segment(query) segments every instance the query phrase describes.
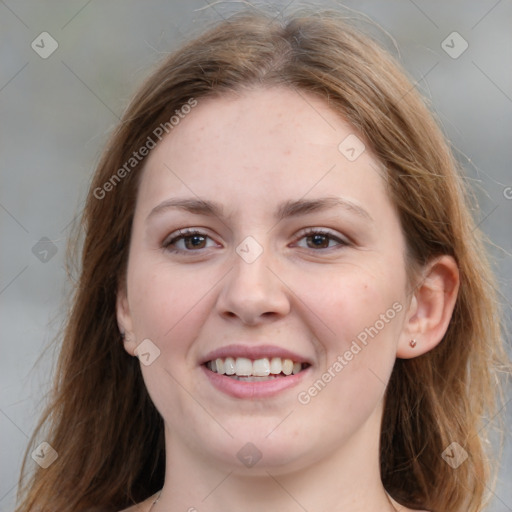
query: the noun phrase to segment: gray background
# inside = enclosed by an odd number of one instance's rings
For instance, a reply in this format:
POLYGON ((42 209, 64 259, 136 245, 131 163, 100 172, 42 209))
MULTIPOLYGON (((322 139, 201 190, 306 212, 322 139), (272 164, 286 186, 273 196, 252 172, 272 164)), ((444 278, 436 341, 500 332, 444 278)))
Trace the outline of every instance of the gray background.
MULTIPOLYGON (((207 23, 221 18, 240 7, 204 0, 184 1, 86 0, 65 2, 0 0, 0 143, 1 165, 0 214, 2 249, 0 272, 0 320, 2 328, 0 372, 0 512, 13 510, 17 478, 25 446, 45 401, 57 352, 43 350, 58 331, 63 321, 69 284, 63 262, 71 223, 79 211, 102 147, 133 92, 158 61, 184 39, 201 31, 207 23), (57 51, 43 60, 30 45, 42 32, 48 32, 58 43, 57 51), (43 236, 52 241, 36 245, 43 236)), ((492 252, 502 288, 502 299, 510 326, 512 213, 511 133, 512 121, 512 2, 508 0, 437 1, 413 0, 343 2, 345 6, 366 14, 385 29, 396 41, 401 60, 417 87, 428 96, 475 189, 481 208, 474 215, 494 245, 492 252), (468 49, 456 59, 446 53, 441 44, 454 30, 468 43, 468 49)), ((508 431, 503 466, 489 511, 512 511, 512 448, 508 431)), ((286 14, 304 1, 271 3, 286 14)), ((511 407, 502 410, 498 417, 511 424, 511 407)), ((308 5, 336 7, 336 2, 312 2, 308 5)), ((462 40, 448 41, 458 51, 462 40)))

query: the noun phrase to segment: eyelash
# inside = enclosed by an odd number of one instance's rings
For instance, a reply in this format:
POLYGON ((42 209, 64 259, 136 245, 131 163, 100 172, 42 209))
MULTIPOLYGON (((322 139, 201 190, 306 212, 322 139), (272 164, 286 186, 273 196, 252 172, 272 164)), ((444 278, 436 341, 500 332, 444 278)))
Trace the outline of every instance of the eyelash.
MULTIPOLYGON (((170 247, 179 240, 190 238, 194 236, 199 236, 212 239, 207 234, 195 229, 184 229, 179 231, 179 236, 172 236, 166 239, 162 245, 164 249, 172 253, 179 253, 183 254, 197 252, 207 248, 203 248, 196 250, 187 250, 172 248, 170 247)), ((338 237, 329 231, 318 228, 310 228, 303 232, 297 240, 300 240, 309 236, 318 235, 327 237, 339 243, 340 247, 348 246, 349 242, 338 237)), ((320 250, 324 250, 333 249, 333 247, 329 247, 325 248, 320 248, 320 250)), ((308 248, 316 252, 318 252, 316 249, 308 248)))

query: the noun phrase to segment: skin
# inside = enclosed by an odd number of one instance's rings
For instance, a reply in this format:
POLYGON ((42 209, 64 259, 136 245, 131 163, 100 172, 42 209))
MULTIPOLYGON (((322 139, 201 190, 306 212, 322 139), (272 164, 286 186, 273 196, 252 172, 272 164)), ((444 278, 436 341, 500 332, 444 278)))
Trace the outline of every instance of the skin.
MULTIPOLYGON (((198 99, 198 106, 153 150, 147 160, 140 185, 133 225, 126 285, 119 290, 117 307, 119 328, 126 333, 125 349, 132 355, 143 339, 149 339, 161 352, 150 366, 140 365, 147 388, 165 423, 167 459, 165 484, 160 499, 151 512, 197 510, 202 512, 279 510, 284 511, 393 511, 379 475, 379 442, 384 392, 396 358, 416 357, 434 348, 442 339, 450 319, 458 289, 458 269, 453 259, 443 255, 422 270, 420 285, 409 294, 404 261, 405 242, 397 215, 386 192, 383 170, 368 147, 355 161, 349 161, 337 148, 348 135, 358 133, 318 98, 286 88, 257 88, 215 99, 198 99), (307 378, 300 385, 265 399, 240 399, 223 394, 212 386, 198 362, 211 350, 233 343, 271 344, 293 350, 313 362, 307 378), (357 336, 396 304, 401 308, 307 405, 299 402, 298 393, 311 387, 351 345, 357 336), (276 221, 272 214, 283 200, 313 199, 329 196, 345 198, 366 211, 368 217, 340 207, 276 221), (171 208, 149 215, 163 200, 190 197, 221 202, 226 216, 204 216, 171 208), (234 251, 247 236, 253 237, 264 250, 254 262, 248 263, 234 251), (236 457, 239 450, 249 441, 263 454, 257 464, 249 469, 236 457), (209 238, 176 241, 173 247, 163 247, 170 235, 184 228, 197 228, 209 238), (306 228, 325 228, 334 236, 316 242, 301 233, 306 228), (170 251, 174 246, 188 252, 181 255, 170 251)), ((152 498, 130 510, 149 511, 152 498)), ((396 510, 409 510, 394 502, 396 510)))

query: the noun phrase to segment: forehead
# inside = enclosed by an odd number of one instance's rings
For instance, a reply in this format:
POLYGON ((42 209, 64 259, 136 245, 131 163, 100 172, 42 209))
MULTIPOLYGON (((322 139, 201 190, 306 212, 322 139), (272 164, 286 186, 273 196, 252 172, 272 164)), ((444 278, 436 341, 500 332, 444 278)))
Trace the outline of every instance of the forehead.
POLYGON ((371 195, 384 193, 382 167, 354 129, 322 99, 305 92, 283 87, 257 88, 214 98, 198 99, 198 103, 156 147, 147 158, 139 192, 141 201, 159 202, 173 195, 193 195, 232 203, 237 197, 241 206, 264 204, 274 198, 285 196, 295 199, 299 197, 341 193, 358 196, 355 200, 371 199, 371 195))

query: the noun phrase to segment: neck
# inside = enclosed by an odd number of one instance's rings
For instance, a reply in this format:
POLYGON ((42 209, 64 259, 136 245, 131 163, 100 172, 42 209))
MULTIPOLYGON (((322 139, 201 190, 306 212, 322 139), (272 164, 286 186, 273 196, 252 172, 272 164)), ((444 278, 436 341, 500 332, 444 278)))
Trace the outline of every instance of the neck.
POLYGON ((264 459, 251 468, 232 467, 216 460, 211 460, 195 452, 182 443, 177 442, 166 429, 166 452, 172 454, 167 458, 165 484, 158 502, 150 512, 183 510, 190 512, 232 512, 242 510, 246 512, 259 512, 264 509, 294 512, 299 510, 367 512, 392 512, 396 510, 382 486, 379 463, 379 443, 380 421, 371 421, 341 446, 337 447, 326 457, 322 457, 305 467, 294 468, 263 464, 264 459))

